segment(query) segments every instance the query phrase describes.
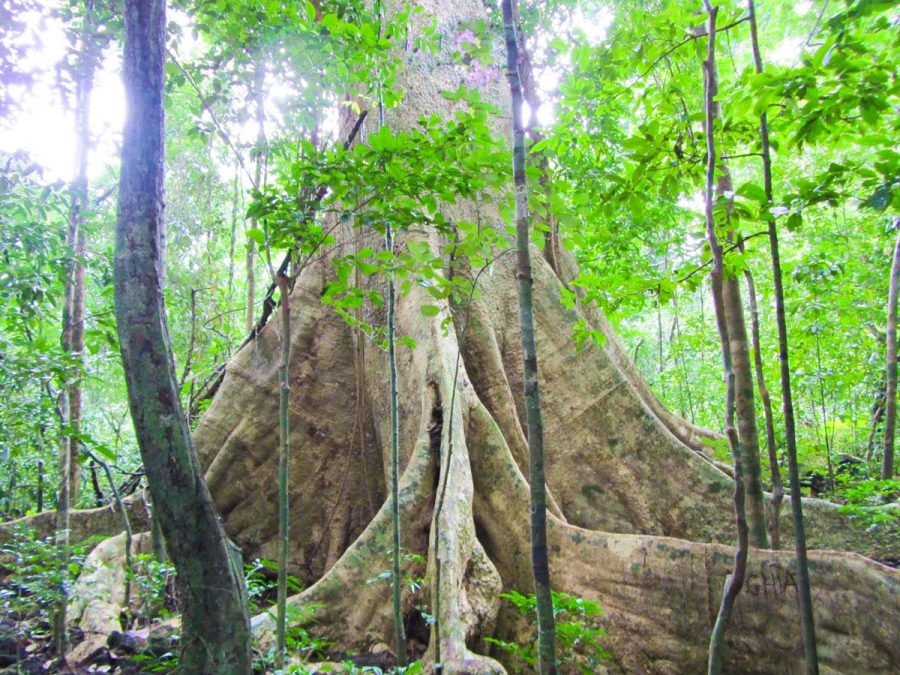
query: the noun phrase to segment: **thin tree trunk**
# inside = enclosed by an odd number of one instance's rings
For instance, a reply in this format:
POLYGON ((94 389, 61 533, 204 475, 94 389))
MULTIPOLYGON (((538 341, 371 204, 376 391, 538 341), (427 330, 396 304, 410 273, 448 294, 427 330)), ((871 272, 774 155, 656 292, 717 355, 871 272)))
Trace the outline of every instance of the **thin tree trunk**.
MULTIPOLYGON (((64 656, 67 649, 67 629, 68 581, 70 522, 70 497, 69 492, 71 455, 69 449, 68 436, 62 433, 59 440, 58 477, 58 488, 56 503, 55 543, 57 547, 60 568, 62 577, 59 592, 59 599, 52 616, 53 647, 57 655, 64 656)), ((58 411, 62 426, 69 417, 68 392, 64 386, 59 395, 58 411)))
MULTIPOLYGON (((391 257, 387 288, 387 332, 389 375, 390 439, 391 443, 390 466, 390 494, 392 533, 392 565, 391 569, 392 591, 392 607, 395 636, 395 648, 398 661, 401 666, 405 665, 407 657, 405 628, 401 600, 402 585, 401 570, 401 526, 399 486, 400 478, 399 433, 400 435, 398 376, 395 339, 396 327, 395 321, 396 303, 396 273, 393 267, 393 257, 395 253, 393 225, 389 220, 384 223, 385 232, 384 236, 385 250, 391 257)), ((378 25, 378 37, 381 38, 382 26, 384 19, 384 8, 382 0, 373 0, 373 9, 378 25)), ((385 127, 385 113, 381 85, 379 84, 377 105, 378 115, 378 129, 385 127)))
POLYGON ((104 502, 104 497, 97 474, 96 462, 92 461, 90 465, 90 471, 91 483, 94 495, 94 507, 101 507, 104 502))
POLYGON ((69 377, 69 414, 67 422, 73 433, 69 438, 69 451, 72 456, 69 466, 70 499, 77 502, 80 484, 80 466, 77 460, 81 442, 73 435, 79 433, 82 413, 82 395, 81 378, 84 366, 85 260, 87 242, 84 227, 85 212, 88 198, 88 163, 90 148, 90 108, 96 62, 95 26, 92 0, 86 0, 84 8, 81 51, 75 76, 76 97, 75 114, 75 135, 76 139, 75 170, 70 204, 68 241, 72 260, 72 272, 68 287, 65 291, 69 315, 63 327, 64 335, 63 341, 64 349, 71 355, 72 365, 69 377))
MULTIPOLYGON (((886 373, 885 380, 886 384, 885 411, 885 426, 881 475, 882 479, 892 479, 894 474, 893 462, 896 415, 897 363, 897 323, 898 283, 900 283, 900 235, 898 235, 894 250, 890 281, 887 324, 886 373)), ((896 220, 895 225, 900 225, 900 220, 896 220)))
POLYGON ((682 387, 687 401, 691 424, 695 424, 695 415, 690 383, 689 382, 688 369, 685 358, 680 327, 680 320, 678 306, 677 295, 673 295, 673 300, 674 322, 675 334, 679 343, 679 349, 678 356, 682 369, 682 387))
POLYGON ((867 441, 865 459, 867 463, 872 461, 875 453, 875 440, 877 436, 878 429, 884 414, 884 407, 880 402, 874 406, 874 410, 872 415, 870 431, 867 441))
MULTIPOLYGON (((537 120, 537 112, 541 106, 541 102, 534 79, 531 57, 519 21, 515 26, 518 50, 520 83, 524 101, 528 104, 531 113, 525 129, 535 144, 543 139, 542 134, 535 128, 537 120)), ((559 224, 549 209, 542 209, 547 221, 544 236, 544 247, 543 254, 545 259, 557 275, 561 275, 560 254, 560 241, 559 224)), ((550 191, 549 179, 550 173, 549 165, 546 155, 542 153, 537 158, 537 166, 540 172, 539 184, 542 191, 549 197, 550 191)))
POLYGON ((518 42, 516 32, 516 16, 512 0, 503 0, 502 5, 507 53, 507 71, 512 99, 513 121, 513 172, 515 193, 519 319, 524 365, 524 388, 529 456, 529 472, 531 515, 531 543, 532 565, 537 606, 539 662, 541 675, 555 674, 557 670, 554 617, 549 569, 546 516, 546 495, 543 446, 543 430, 538 381, 538 371, 533 313, 532 276, 529 245, 529 220, 525 162, 524 129, 522 118, 523 95, 520 83, 518 42))
MULTIPOLYGON (((808 567, 805 531, 803 519, 797 454, 795 421, 791 386, 788 342, 783 283, 776 222, 772 216, 767 219, 771 253, 779 347, 780 370, 786 446, 789 466, 789 475, 796 556, 796 574, 801 615, 805 662, 807 675, 818 675, 818 661, 808 567)), ((771 158, 766 111, 760 117, 760 137, 763 165, 765 195, 769 209, 774 205, 772 182, 771 158)), ((763 68, 759 47, 754 0, 748 0, 748 8, 753 56, 756 72, 762 74, 763 68)))
POLYGON ((766 443, 773 488, 771 501, 772 505, 772 511, 769 527, 772 549, 780 549, 780 534, 779 525, 780 511, 784 495, 784 489, 777 457, 777 449, 771 400, 765 381, 761 351, 761 342, 758 306, 752 273, 748 268, 745 272, 749 308, 751 313, 751 331, 754 355, 754 366, 759 394, 763 406, 766 429, 766 443))
MULTIPOLYGON (((254 179, 253 187, 257 190, 261 188, 265 181, 266 167, 268 149, 265 131, 264 89, 266 72, 261 53, 257 54, 254 75, 253 94, 258 131, 257 136, 254 179)), ((249 335, 253 330, 255 323, 256 281, 255 262, 257 255, 255 240, 248 238, 246 260, 247 306, 245 316, 245 332, 249 335)), ((251 229, 257 229, 258 223, 254 217, 250 222, 251 229)))
POLYGON ((246 277, 246 292, 245 333, 249 335, 253 332, 255 317, 255 306, 256 284, 255 261, 256 256, 255 243, 253 240, 248 238, 245 261, 246 277))
POLYGON ((735 602, 743 586, 748 556, 748 529, 745 512, 744 485, 742 473, 742 454, 739 447, 738 433, 734 425, 736 389, 724 295, 724 254, 715 231, 714 202, 716 195, 716 162, 715 135, 717 80, 715 45, 717 9, 706 0, 705 5, 708 15, 708 33, 707 56, 704 66, 704 98, 707 156, 705 215, 707 236, 713 258, 710 279, 717 326, 721 341, 723 369, 726 383, 725 430, 732 452, 734 471, 734 504, 737 539, 734 570, 726 579, 720 606, 710 638, 708 664, 708 674, 713 675, 722 672, 725 654, 725 634, 735 602))
MULTIPOLYGON (((759 434, 756 416, 753 377, 743 304, 738 277, 723 272, 724 276, 722 282, 723 304, 731 354, 731 365, 734 378, 734 401, 740 452, 742 456, 742 471, 748 523, 751 545, 760 548, 768 548, 765 503, 762 485, 759 434)), ((726 222, 730 219, 731 198, 726 196, 734 190, 729 168, 721 160, 716 167, 718 174, 715 191, 715 199, 728 199, 726 222)), ((713 117, 717 120, 720 116, 718 103, 714 102, 713 117)), ((729 241, 733 241, 734 235, 730 230, 727 234, 729 241)), ((718 78, 717 72, 713 71, 712 78, 718 78)), ((717 82, 713 82, 714 87, 717 92, 717 82)))
MULTIPOLYGON (((389 274, 387 297, 387 317, 388 351, 390 379, 391 470, 392 553, 392 599, 395 633, 395 647, 398 660, 401 665, 406 664, 406 641, 401 602, 402 579, 401 579, 399 483, 400 479, 399 438, 399 414, 398 381, 395 338, 395 273, 392 268, 389 274)), ((394 247, 392 227, 390 223, 385 224, 385 249, 393 255, 394 247)))
POLYGON ((96 60, 95 51, 93 4, 92 0, 85 2, 81 39, 82 43, 75 74, 76 99, 75 106, 75 134, 76 138, 75 173, 71 191, 67 244, 71 256, 70 271, 65 287, 61 337, 62 349, 71 358, 66 380, 61 387, 58 409, 61 423, 59 490, 57 501, 57 541, 63 578, 61 590, 53 621, 53 643, 58 654, 64 654, 67 647, 66 633, 67 573, 69 558, 69 504, 77 499, 80 483, 78 456, 80 445, 77 435, 80 430, 82 403, 81 375, 83 371, 85 290, 84 285, 84 259, 86 251, 86 236, 83 230, 84 214, 88 190, 87 164, 90 147, 90 103, 96 60))
POLYGON ((664 346, 661 303, 659 289, 657 289, 656 306, 658 353, 658 385, 662 391, 664 389, 663 380, 665 367, 664 346))
POLYGON ((43 460, 38 460, 37 465, 37 469, 38 473, 37 477, 38 481, 36 499, 36 511, 39 515, 44 509, 44 464, 43 460))
MULTIPOLYGON (((829 492, 833 492, 836 485, 833 458, 831 438, 828 431, 828 420, 826 395, 822 367, 819 334, 820 325, 817 316, 814 338, 816 354, 817 376, 819 387, 819 400, 822 419, 822 424, 829 482, 829 492)), ((810 396, 812 401, 812 391, 810 396)))
POLYGON ((290 343, 290 316, 289 281, 286 275, 278 274, 276 278, 281 297, 282 339, 279 399, 279 415, 280 451, 278 481, 279 513, 279 536, 277 594, 276 639, 275 663, 278 669, 284 669, 285 655, 287 582, 287 565, 289 538, 289 505, 288 482, 289 456, 290 451, 289 436, 290 360, 291 356, 290 343))
POLYGON ((764 494, 762 488, 759 438, 753 389, 754 388, 746 326, 738 277, 728 276, 723 281, 723 301, 731 355, 735 390, 734 395, 735 415, 737 420, 739 444, 746 501, 747 516, 751 545, 760 548, 768 548, 764 494))
POLYGON ((247 674, 251 666, 249 617, 240 554, 223 532, 191 441, 190 429, 180 402, 173 357, 170 349, 162 291, 161 244, 164 151, 163 70, 165 47, 165 5, 163 0, 126 0, 125 12, 124 82, 129 106, 123 140, 115 257, 115 292, 117 323, 132 417, 154 504, 176 571, 183 603, 180 672, 188 673, 247 674))

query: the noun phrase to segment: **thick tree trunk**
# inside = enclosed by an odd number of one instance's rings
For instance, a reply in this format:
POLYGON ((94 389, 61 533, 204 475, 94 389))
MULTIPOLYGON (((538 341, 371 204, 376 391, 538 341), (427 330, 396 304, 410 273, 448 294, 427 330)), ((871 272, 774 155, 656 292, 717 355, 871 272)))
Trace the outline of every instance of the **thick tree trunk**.
MULTIPOLYGON (((555 589, 601 602, 610 673, 702 672, 706 666, 708 640, 726 576, 732 570, 734 529, 730 495, 735 483, 686 445, 714 436, 680 420, 659 405, 600 313, 588 307, 567 309, 561 303, 562 280, 532 247, 534 317, 546 450, 550 570, 555 589), (604 347, 576 350, 569 328, 580 318, 611 336, 604 347)), ((399 494, 404 548, 428 561, 410 572, 427 580, 424 593, 403 592, 402 607, 410 626, 410 656, 434 660, 436 635, 419 618, 418 604, 439 615, 443 672, 502 673, 503 667, 482 638, 531 639, 530 628, 497 598, 500 591, 531 588, 528 464, 515 265, 511 255, 499 255, 490 274, 481 275, 472 306, 448 308, 436 317, 422 317, 418 306, 435 301, 418 285, 396 301, 397 332, 414 340, 417 348, 397 350, 402 475, 399 494), (435 509, 440 487, 446 487, 443 507, 435 509), (454 321, 450 331, 440 325, 449 312, 454 321)), ((290 601, 292 605, 322 604, 310 629, 336 642, 339 653, 366 651, 394 635, 389 584, 365 582, 391 568, 391 518, 386 489, 390 468, 389 363, 383 349, 363 340, 319 300, 334 271, 328 260, 311 264, 299 277, 291 298, 291 443, 297 458, 291 465, 290 571, 312 585, 290 601)), ((193 437, 225 529, 242 548, 245 557, 276 558, 279 542, 275 484, 279 442, 274 411, 279 399, 280 332, 273 321, 231 359, 223 382, 193 437)), ((895 622, 900 609, 898 573, 855 554, 812 552, 813 584, 824 664, 835 672, 892 673, 900 667, 895 622)), ((748 563, 744 592, 733 612, 726 667, 732 673, 785 673, 802 668, 793 553, 756 550, 748 563)), ((441 90, 455 90, 467 73, 450 57, 449 48, 436 56, 415 56, 401 78, 406 102, 391 112, 391 122, 409 129, 422 114, 448 114, 441 90)), ((805 500, 812 545, 887 557, 900 549, 896 528, 865 532, 823 501, 805 500)), ((446 35, 486 16, 481 0, 424 3, 446 35)), ((503 222, 494 204, 448 204, 443 211, 451 221, 503 222)), ((380 244, 343 224, 336 255, 380 244)), ((484 84, 482 97, 509 111, 507 84, 499 76, 484 84)), ((274 619, 263 614, 252 621, 264 648, 273 641, 274 619)), ((383 326, 384 312, 368 308, 361 319, 383 326)), ((431 232, 426 239, 437 250, 447 243, 431 232)), ((498 122, 498 134, 508 128, 508 117, 498 122)))
POLYGON ((126 31, 124 69, 128 110, 123 142, 115 259, 115 288, 117 321, 132 417, 154 504, 178 577, 183 603, 183 631, 179 670, 189 673, 246 673, 250 671, 249 623, 240 554, 227 539, 217 516, 191 442, 189 426, 181 406, 167 328, 162 290, 162 228, 164 143, 163 66, 165 43, 165 0, 129 0, 126 4, 126 31))

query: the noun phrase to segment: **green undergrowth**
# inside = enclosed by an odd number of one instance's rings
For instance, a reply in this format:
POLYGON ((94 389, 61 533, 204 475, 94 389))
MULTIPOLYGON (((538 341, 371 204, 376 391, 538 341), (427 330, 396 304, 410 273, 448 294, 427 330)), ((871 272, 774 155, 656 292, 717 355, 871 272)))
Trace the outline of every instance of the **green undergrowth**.
MULTIPOLYGON (((596 618, 603 613, 599 603, 562 593, 552 592, 552 598, 556 623, 557 659, 562 671, 579 673, 586 675, 597 672, 603 661, 609 657, 600 640, 606 632, 596 626, 596 618)), ((486 638, 486 642, 493 645, 510 657, 509 671, 513 673, 536 673, 538 663, 536 599, 533 593, 527 596, 512 590, 499 596, 513 605, 519 614, 530 621, 532 633, 527 640, 509 641, 496 638, 486 638)))

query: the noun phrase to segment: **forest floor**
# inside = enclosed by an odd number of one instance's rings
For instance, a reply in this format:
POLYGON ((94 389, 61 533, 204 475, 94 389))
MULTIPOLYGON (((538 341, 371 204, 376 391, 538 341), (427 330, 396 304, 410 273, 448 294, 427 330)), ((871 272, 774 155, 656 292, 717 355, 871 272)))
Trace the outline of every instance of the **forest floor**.
MULTIPOLYGON (((74 668, 55 656, 52 648, 50 624, 46 622, 21 622, 17 616, 5 616, 0 619, 0 675, 34 675, 48 673, 66 675, 80 675, 88 673, 108 673, 116 675, 132 675, 143 672, 163 672, 146 660, 135 660, 132 655, 117 653, 117 650, 106 648, 98 649, 89 659, 74 668)), ((83 637, 77 628, 69 632, 71 644, 77 644, 83 637)), ((8 586, 0 584, 0 592, 9 590, 8 586)))

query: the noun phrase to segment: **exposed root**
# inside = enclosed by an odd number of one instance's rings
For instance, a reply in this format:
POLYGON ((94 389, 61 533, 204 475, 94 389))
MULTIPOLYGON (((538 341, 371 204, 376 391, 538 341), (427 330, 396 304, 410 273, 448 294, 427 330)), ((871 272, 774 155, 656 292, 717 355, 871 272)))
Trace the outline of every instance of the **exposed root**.
MULTIPOLYGON (((126 608, 125 587, 126 575, 125 552, 125 534, 121 533, 98 544, 87 557, 81 574, 73 586, 69 608, 69 619, 78 624, 84 634, 84 640, 75 646, 67 656, 72 663, 79 663, 105 645, 109 634, 123 630, 121 620, 124 612, 139 609, 138 597, 132 592, 131 607, 126 608)), ((131 548, 133 555, 151 552, 152 548, 149 532, 134 535, 131 548)))
MULTIPOLYGON (((70 543, 76 544, 92 537, 111 536, 124 530, 122 516, 114 502, 109 505, 94 509, 74 510, 70 512, 70 543)), ((45 539, 54 535, 56 526, 56 513, 53 509, 0 524, 0 545, 10 539, 14 530, 20 526, 33 530, 36 538, 45 539)), ((135 493, 123 499, 133 531, 149 530, 149 508, 144 501, 142 493, 135 493)))
MULTIPOLYGON (((599 601, 604 609, 602 624, 608 633, 605 644, 614 657, 610 667, 621 672, 677 673, 702 671, 706 664, 708 640, 725 578, 733 564, 731 547, 669 538, 592 532, 551 519, 552 576, 555 589, 599 601)), ((895 641, 896 617, 900 611, 900 573, 852 553, 816 552, 810 554, 821 663, 834 672, 894 673, 900 664, 900 648, 895 641)), ((802 668, 802 650, 798 650, 799 620, 792 553, 755 550, 751 551, 746 591, 735 609, 733 628, 728 637, 729 672, 783 672, 802 668)), ((475 485, 475 515, 485 548, 501 573, 505 588, 528 589, 530 584, 527 505, 528 487, 486 411, 477 407, 470 413, 469 444, 482 450, 471 455, 475 485)), ((515 618, 501 614, 499 634, 507 639, 517 639, 515 618)))

